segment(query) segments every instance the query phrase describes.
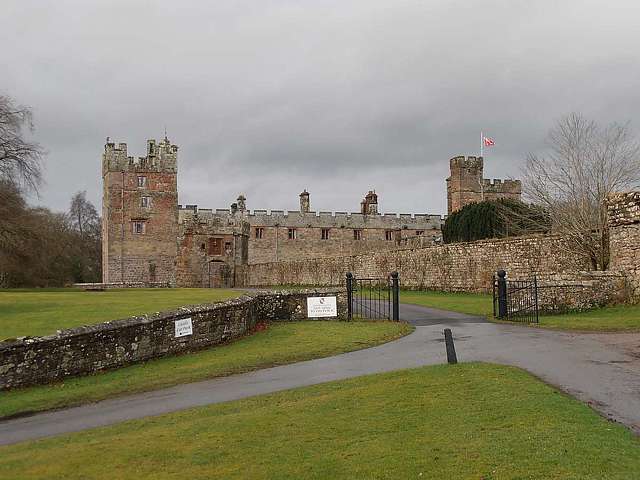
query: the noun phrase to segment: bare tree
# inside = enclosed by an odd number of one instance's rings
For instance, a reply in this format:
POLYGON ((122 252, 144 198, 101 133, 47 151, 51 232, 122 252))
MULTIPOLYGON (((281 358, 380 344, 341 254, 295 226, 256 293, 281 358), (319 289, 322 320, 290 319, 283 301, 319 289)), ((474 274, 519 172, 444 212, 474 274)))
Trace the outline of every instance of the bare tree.
POLYGON ((101 225, 100 218, 94 205, 86 199, 86 191, 76 192, 72 198, 67 216, 72 229, 70 255, 71 262, 73 267, 72 273, 74 282, 92 282, 99 281, 101 276, 101 225))
POLYGON ((76 192, 72 198, 69 210, 69 215, 72 225, 78 232, 82 238, 95 232, 95 230, 100 228, 100 220, 96 209, 93 204, 86 199, 86 191, 76 192))
POLYGON ((0 179, 10 182, 18 186, 36 190, 41 183, 41 162, 43 154, 43 150, 37 143, 28 141, 25 137, 25 133, 33 130, 32 115, 31 110, 24 106, 16 105, 10 97, 0 95, 0 179))
POLYGON ((530 200, 544 208, 548 213, 552 223, 552 230, 565 236, 569 240, 567 250, 588 260, 594 269, 607 269, 609 261, 607 218, 605 201, 608 194, 634 187, 640 182, 640 146, 629 130, 629 126, 615 123, 603 127, 576 112, 561 118, 550 131, 548 137, 549 153, 543 156, 529 154, 524 171, 523 186, 525 194, 530 200))

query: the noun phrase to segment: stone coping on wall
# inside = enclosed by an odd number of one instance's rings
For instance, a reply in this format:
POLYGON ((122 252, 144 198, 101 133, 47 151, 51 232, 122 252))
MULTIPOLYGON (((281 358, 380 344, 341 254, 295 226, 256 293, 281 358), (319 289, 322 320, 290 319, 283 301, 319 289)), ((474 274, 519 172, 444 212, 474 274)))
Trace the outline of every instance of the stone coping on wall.
MULTIPOLYGON (((53 340, 60 340, 88 333, 103 332, 137 324, 148 324, 160 320, 174 320, 189 316, 241 305, 256 300, 273 297, 313 296, 346 295, 346 288, 322 287, 316 288, 310 287, 302 289, 292 289, 281 288, 248 290, 245 294, 238 297, 220 302, 186 305, 173 310, 157 312, 96 323, 57 331, 57 333, 43 336, 24 336, 13 339, 0 340, 0 351, 21 342, 30 343, 53 340)), ((275 321, 288 319, 266 319, 275 321)))
POLYGON ((62 330, 50 335, 38 337, 21 337, 0 342, 0 390, 54 382, 70 376, 87 375, 98 371, 120 367, 159 357, 206 348, 238 338, 252 331, 257 323, 267 321, 299 321, 307 318, 306 298, 312 296, 337 296, 338 319, 346 319, 346 290, 341 288, 312 288, 293 291, 285 290, 255 290, 237 298, 217 303, 184 306, 171 311, 154 313, 62 330), (190 318, 192 332, 183 336, 178 336, 176 322, 190 318))

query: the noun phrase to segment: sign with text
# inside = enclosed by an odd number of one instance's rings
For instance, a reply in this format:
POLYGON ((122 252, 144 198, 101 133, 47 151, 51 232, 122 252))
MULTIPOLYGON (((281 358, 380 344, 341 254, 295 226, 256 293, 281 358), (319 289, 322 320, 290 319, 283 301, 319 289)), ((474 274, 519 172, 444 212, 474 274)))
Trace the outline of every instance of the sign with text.
POLYGON ((323 297, 307 297, 307 316, 310 318, 333 317, 337 317, 337 303, 336 296, 327 296, 323 297))
POLYGON ((189 316, 189 318, 180 319, 175 321, 175 338, 177 338, 193 334, 192 320, 189 316))

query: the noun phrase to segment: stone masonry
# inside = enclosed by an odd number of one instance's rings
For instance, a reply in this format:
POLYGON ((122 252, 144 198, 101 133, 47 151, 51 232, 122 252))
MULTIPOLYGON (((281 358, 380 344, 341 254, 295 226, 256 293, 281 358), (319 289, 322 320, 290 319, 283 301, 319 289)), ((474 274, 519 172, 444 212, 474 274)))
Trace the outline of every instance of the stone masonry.
POLYGON ((536 274, 541 288, 540 300, 542 309, 547 311, 580 310, 627 300, 626 278, 621 272, 587 272, 588 265, 567 252, 562 236, 533 236, 471 242, 373 252, 358 255, 249 265, 248 285, 258 286, 295 284, 300 285, 343 285, 347 271, 366 278, 384 278, 392 271, 399 272, 402 287, 410 289, 461 292, 490 292, 492 288, 492 277, 498 269, 505 269, 510 279, 527 279, 536 274))
POLYGON ((534 236, 486 240, 413 248, 409 247, 393 250, 338 257, 250 265, 248 285, 256 286, 295 284, 304 285, 342 285, 347 271, 363 277, 381 278, 393 271, 399 271, 403 288, 446 291, 485 292, 490 291, 493 274, 500 269, 507 270, 510 278, 516 279, 527 278, 535 274, 542 280, 587 269, 588 265, 567 253, 563 245, 564 240, 558 236, 532 235, 534 236))
POLYGON ((184 307, 175 311, 135 317, 61 331, 54 335, 0 342, 0 390, 54 382, 70 376, 85 375, 163 356, 192 351, 227 342, 251 332, 258 322, 301 320, 307 318, 306 301, 307 296, 337 296, 338 318, 346 319, 346 295, 343 289, 315 289, 295 292, 261 292, 222 303, 184 307), (188 317, 192 319, 193 334, 175 338, 175 321, 188 317))
MULTIPOLYGON (((148 140, 146 156, 136 158, 128 155, 126 143, 106 142, 102 160, 103 190, 103 284, 159 286, 163 285, 193 287, 224 287, 243 286, 249 264, 329 257, 391 250, 406 244, 432 245, 441 241, 441 227, 445 219, 441 215, 378 213, 378 194, 371 189, 361 202, 359 213, 312 211, 310 193, 305 190, 300 194, 300 209, 296 211, 270 210, 247 210, 245 197, 241 194, 229 209, 204 209, 194 205, 178 206, 177 175, 177 147, 165 137, 162 141, 148 140)), ((454 192, 463 184, 454 182, 448 185, 449 192, 454 192)))
POLYGON ((108 283, 131 283, 138 282, 176 285, 175 264, 177 252, 178 217, 177 202, 177 146, 173 145, 166 138, 158 144, 153 140, 147 142, 147 155, 136 159, 127 155, 127 144, 121 143, 117 146, 107 140, 102 161, 103 189, 103 223, 102 227, 103 249, 103 282, 108 283))
POLYGON ((454 213, 469 204, 489 200, 494 200, 506 198, 520 201, 522 188, 520 180, 504 180, 496 179, 492 180, 483 178, 483 157, 468 156, 470 157, 459 156, 450 159, 450 176, 447 180, 447 194, 448 214, 454 213))
POLYGON ((627 275, 633 296, 636 300, 640 298, 640 192, 617 193, 609 196, 608 201, 610 256, 610 269, 624 271, 627 275))

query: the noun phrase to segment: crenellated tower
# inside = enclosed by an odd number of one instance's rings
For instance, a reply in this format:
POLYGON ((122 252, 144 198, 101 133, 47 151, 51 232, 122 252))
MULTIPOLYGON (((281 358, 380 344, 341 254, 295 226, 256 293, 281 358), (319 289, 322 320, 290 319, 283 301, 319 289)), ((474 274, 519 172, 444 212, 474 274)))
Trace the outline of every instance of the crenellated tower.
POLYGON ((165 137, 162 141, 148 140, 146 156, 135 158, 128 155, 126 142, 116 144, 106 139, 102 161, 103 189, 103 283, 159 283, 176 285, 176 268, 178 221, 177 175, 177 147, 165 137))
POLYGON ((448 214, 454 213, 470 203, 475 203, 487 200, 494 200, 505 198, 520 200, 522 187, 520 180, 502 180, 496 179, 492 180, 483 178, 483 157, 469 156, 458 156, 450 159, 450 176, 446 179, 447 187, 447 198, 448 214))

